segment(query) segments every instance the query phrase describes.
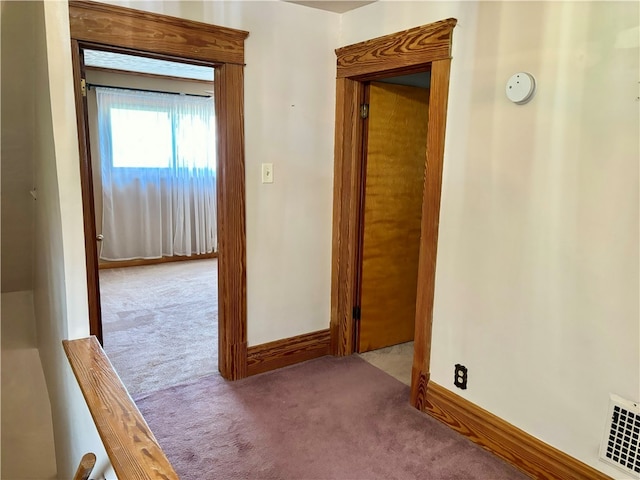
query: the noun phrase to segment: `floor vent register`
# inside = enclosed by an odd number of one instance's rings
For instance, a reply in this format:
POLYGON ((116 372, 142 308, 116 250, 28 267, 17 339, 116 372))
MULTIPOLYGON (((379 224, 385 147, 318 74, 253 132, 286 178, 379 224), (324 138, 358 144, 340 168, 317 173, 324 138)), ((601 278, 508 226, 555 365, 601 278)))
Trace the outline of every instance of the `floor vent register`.
POLYGON ((640 455, 639 451, 640 437, 640 404, 626 400, 612 394, 610 398, 609 410, 605 432, 600 451, 600 458, 626 472, 636 476, 640 473, 640 455))

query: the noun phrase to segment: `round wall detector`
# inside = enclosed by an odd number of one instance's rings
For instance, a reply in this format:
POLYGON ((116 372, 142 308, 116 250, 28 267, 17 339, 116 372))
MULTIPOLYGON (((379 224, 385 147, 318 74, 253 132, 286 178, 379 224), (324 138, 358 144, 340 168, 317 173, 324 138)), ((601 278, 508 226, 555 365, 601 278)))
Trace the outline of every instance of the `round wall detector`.
POLYGON ((517 104, 525 104, 531 99, 535 91, 536 84, 535 79, 531 74, 524 72, 520 72, 515 74, 507 81, 506 92, 508 99, 517 104))

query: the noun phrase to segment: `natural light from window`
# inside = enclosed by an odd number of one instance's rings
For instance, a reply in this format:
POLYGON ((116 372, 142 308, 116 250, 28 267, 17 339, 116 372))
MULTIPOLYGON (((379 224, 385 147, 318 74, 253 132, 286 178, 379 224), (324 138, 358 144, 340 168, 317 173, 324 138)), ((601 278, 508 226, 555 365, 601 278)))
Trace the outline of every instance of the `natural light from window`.
MULTIPOLYGON (((212 128, 208 128, 207 124, 198 116, 190 115, 180 115, 176 131, 176 143, 178 150, 177 158, 180 159, 177 167, 184 167, 200 169, 209 169, 215 171, 215 151, 211 148, 203 148, 203 143, 209 142, 211 146, 215 145, 215 132, 212 128)), ((209 124, 213 128, 213 121, 209 124)))
POLYGON ((172 130, 171 118, 168 112, 159 111, 139 110, 112 108, 110 112, 111 116, 111 137, 113 168, 168 168, 172 166, 173 151, 172 130))

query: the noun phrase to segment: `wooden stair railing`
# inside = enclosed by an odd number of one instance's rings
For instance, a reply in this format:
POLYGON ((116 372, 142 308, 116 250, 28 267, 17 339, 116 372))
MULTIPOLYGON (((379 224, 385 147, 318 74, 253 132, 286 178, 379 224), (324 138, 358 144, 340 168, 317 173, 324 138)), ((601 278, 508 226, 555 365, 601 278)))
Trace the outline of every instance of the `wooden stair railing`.
POLYGON ((66 354, 89 409, 112 466, 118 478, 125 480, 178 480, 179 478, 114 369, 95 336, 76 340, 63 340, 63 346, 66 354))
POLYGON ((73 480, 89 480, 89 477, 94 467, 96 462, 96 458, 95 454, 91 453, 86 453, 82 458, 79 465, 75 475, 74 474, 73 480))

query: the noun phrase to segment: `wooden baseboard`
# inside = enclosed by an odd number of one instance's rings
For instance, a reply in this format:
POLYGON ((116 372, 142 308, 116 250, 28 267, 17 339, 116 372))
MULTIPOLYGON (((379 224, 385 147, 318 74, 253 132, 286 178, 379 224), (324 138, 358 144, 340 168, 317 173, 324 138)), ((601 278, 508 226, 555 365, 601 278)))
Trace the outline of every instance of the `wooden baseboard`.
POLYGON ((217 258, 218 256, 217 252, 213 252, 209 253, 187 256, 167 256, 155 259, 140 259, 116 261, 108 261, 100 260, 99 265, 99 269, 123 268, 128 267, 153 265, 173 262, 186 261, 217 258))
POLYGON ((506 461, 536 479, 611 480, 608 476, 532 436, 476 405, 433 382, 429 382, 425 404, 423 410, 430 415, 506 461))
POLYGON ((298 363, 323 356, 328 355, 330 347, 330 336, 329 329, 318 331, 251 347, 248 348, 248 375, 253 375, 280 368, 298 363))

